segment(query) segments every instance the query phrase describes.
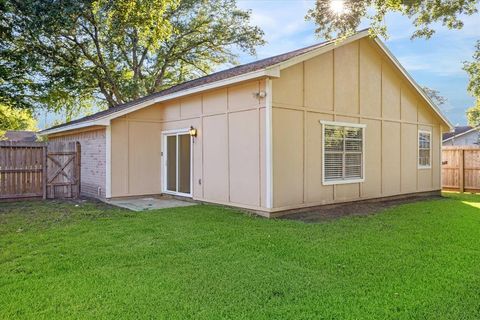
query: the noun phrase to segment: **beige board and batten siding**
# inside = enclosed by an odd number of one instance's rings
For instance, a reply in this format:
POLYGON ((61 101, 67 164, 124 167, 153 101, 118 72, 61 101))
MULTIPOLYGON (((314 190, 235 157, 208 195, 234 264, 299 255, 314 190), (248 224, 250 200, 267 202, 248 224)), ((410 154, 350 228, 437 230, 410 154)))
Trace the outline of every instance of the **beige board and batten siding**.
POLYGON ((101 199, 105 199, 106 195, 106 130, 102 127, 91 127, 91 128, 66 132, 56 135, 49 135, 48 140, 52 142, 73 142, 77 141, 80 142, 81 150, 80 183, 80 194, 83 196, 101 199))
POLYGON ((363 38, 282 70, 280 78, 272 80, 273 100, 273 195, 274 211, 301 207, 398 195, 419 192, 440 190, 440 139, 442 121, 372 39, 363 38), (365 170, 363 183, 328 185, 322 184, 322 129, 321 120, 361 124, 365 124, 365 170), (432 133, 431 159, 432 165, 430 169, 417 169, 418 130, 426 130, 432 133))
POLYGON ((170 130, 183 129, 193 126, 199 131, 193 143, 193 187, 193 198, 197 200, 243 207, 259 210, 266 208, 265 187, 265 99, 255 95, 265 89, 265 80, 260 79, 156 104, 128 114, 111 121, 111 175, 112 197, 120 197, 162 193, 162 132, 170 130))

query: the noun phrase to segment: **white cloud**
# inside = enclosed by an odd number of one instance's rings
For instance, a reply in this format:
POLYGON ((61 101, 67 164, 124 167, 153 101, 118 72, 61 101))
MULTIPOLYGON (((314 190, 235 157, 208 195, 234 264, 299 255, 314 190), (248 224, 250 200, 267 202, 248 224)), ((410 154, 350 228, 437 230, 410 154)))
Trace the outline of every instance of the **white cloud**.
POLYGON ((433 75, 444 77, 456 76, 465 74, 462 68, 463 65, 461 60, 456 56, 451 54, 441 55, 433 53, 428 53, 424 54, 401 55, 396 57, 406 69, 411 72, 416 71, 422 71, 431 73, 433 75))
MULTIPOLYGON (((238 1, 238 6, 243 9, 252 9, 252 24, 259 26, 265 33, 266 45, 257 49, 258 58, 264 58, 297 49, 321 41, 315 38, 313 23, 305 21, 305 16, 308 9, 312 6, 313 2, 304 0, 294 1, 273 1, 257 0, 253 1, 248 0, 244 1, 238 1)), ((243 56, 242 60, 249 61, 253 60, 252 57, 243 56)))

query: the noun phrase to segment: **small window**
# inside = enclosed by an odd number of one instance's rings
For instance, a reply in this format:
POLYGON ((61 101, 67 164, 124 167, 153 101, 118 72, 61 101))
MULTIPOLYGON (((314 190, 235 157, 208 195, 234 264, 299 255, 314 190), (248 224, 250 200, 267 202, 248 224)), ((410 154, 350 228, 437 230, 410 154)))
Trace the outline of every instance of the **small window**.
POLYGON ((431 132, 427 131, 419 131, 418 138, 418 167, 421 168, 430 168, 431 166, 431 132))
POLYGON ((322 121, 323 129, 323 184, 336 184, 362 182, 364 178, 363 174, 364 148, 364 125, 332 122, 322 121))

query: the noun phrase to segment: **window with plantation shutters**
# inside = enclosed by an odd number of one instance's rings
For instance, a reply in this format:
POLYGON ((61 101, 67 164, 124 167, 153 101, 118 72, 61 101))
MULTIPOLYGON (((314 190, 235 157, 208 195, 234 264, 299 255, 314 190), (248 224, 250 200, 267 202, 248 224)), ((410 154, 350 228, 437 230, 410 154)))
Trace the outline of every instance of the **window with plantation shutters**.
POLYGON ((422 131, 420 130, 418 134, 418 167, 421 168, 430 168, 431 166, 431 132, 427 131, 422 131))
POLYGON ((364 178, 364 131, 365 125, 341 123, 322 121, 323 129, 323 184, 337 184, 362 182, 364 178))

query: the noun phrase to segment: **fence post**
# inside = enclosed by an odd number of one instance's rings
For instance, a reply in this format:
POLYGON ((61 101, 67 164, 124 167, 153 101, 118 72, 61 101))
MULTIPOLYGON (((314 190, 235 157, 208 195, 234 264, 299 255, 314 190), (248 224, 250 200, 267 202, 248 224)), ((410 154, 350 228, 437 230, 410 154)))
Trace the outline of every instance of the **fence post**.
POLYGON ((47 197, 47 181, 48 177, 47 170, 47 145, 46 145, 42 148, 43 153, 42 157, 43 159, 42 174, 43 180, 42 178, 43 190, 43 199, 45 200, 47 197))
POLYGON ((460 168, 459 169, 459 174, 460 192, 463 193, 464 191, 464 185, 465 187, 464 178, 465 174, 464 173, 464 150, 463 148, 459 150, 459 155, 460 159, 459 164, 460 168))

